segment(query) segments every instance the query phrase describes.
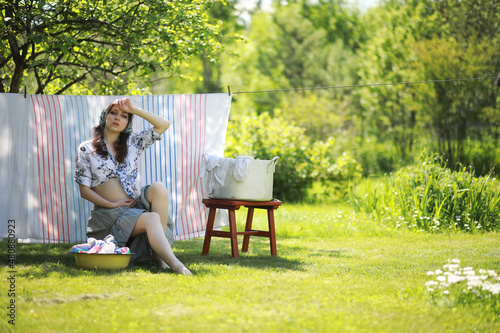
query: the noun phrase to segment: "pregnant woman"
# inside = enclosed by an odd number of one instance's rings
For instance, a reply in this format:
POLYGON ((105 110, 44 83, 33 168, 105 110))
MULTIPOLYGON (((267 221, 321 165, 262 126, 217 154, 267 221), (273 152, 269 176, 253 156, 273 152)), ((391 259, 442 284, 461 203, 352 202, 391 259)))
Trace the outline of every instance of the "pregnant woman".
POLYGON ((94 129, 93 139, 81 143, 78 150, 74 180, 78 183, 81 196, 95 205, 87 224, 87 236, 102 240, 111 233, 120 247, 128 246, 133 254, 131 262, 155 261, 162 269, 170 267, 173 272, 184 275, 191 275, 190 271, 177 259, 172 250, 173 236, 173 226, 169 218, 169 194, 164 183, 154 183, 144 187, 139 192, 135 185, 138 172, 139 155, 146 149, 153 145, 170 126, 169 121, 157 115, 134 106, 129 98, 123 98, 114 102, 102 111, 99 123, 94 129), (136 115, 149 122, 153 126, 141 132, 132 133, 132 119, 136 115))

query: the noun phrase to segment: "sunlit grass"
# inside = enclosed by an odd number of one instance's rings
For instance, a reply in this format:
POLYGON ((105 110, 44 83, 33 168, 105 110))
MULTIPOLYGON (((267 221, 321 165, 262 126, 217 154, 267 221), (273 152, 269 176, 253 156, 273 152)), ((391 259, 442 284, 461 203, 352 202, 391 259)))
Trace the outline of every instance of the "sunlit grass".
MULTIPOLYGON (((153 266, 131 267, 119 272, 85 271, 77 268, 69 244, 55 245, 18 244, 16 251, 16 327, 11 327, 5 317, 0 323, 0 331, 31 332, 82 332, 99 326, 108 332, 395 332, 471 332, 492 332, 500 327, 498 311, 479 302, 449 306, 432 300, 425 285, 429 278, 426 273, 453 258, 459 258, 463 265, 500 271, 500 251, 497 233, 465 233, 427 234, 380 226, 376 222, 359 220, 347 206, 285 205, 276 210, 278 257, 270 257, 269 242, 266 238, 251 238, 249 252, 240 254, 240 259, 231 258, 229 239, 213 238, 209 255, 201 256, 203 239, 175 242, 174 251, 195 275, 191 278, 159 271, 153 266)), ((264 211, 256 211, 254 227, 266 229, 264 211)), ((245 212, 243 208, 236 218, 242 228, 245 212)), ((6 258, 6 244, 2 241, 0 255, 6 258)), ((0 270, 3 277, 9 269, 5 266, 0 270)), ((9 300, 2 295, 2 306, 9 300)))

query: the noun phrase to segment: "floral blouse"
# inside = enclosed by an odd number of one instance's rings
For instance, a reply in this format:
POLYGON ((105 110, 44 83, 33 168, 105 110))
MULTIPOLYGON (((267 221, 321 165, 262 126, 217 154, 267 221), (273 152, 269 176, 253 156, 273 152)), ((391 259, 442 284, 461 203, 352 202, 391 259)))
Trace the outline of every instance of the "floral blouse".
POLYGON ((95 152, 95 148, 92 144, 92 140, 85 141, 81 143, 78 149, 74 179, 76 183, 93 188, 101 185, 113 177, 118 177, 123 188, 130 197, 136 198, 136 180, 138 173, 138 169, 139 157, 141 153, 152 145, 157 141, 161 139, 161 135, 157 134, 152 127, 141 132, 131 134, 128 140, 128 153, 124 163, 117 163, 112 155, 109 152, 107 157, 103 157, 95 152))

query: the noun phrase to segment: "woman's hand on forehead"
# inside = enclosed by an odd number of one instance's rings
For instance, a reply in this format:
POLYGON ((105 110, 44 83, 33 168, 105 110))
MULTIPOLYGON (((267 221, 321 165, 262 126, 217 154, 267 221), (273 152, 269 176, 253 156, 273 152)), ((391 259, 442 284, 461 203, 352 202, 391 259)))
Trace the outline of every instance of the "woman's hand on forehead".
POLYGON ((121 111, 129 113, 133 113, 134 107, 134 106, 130 98, 126 97, 127 98, 118 99, 113 102, 114 107, 115 106, 121 111))

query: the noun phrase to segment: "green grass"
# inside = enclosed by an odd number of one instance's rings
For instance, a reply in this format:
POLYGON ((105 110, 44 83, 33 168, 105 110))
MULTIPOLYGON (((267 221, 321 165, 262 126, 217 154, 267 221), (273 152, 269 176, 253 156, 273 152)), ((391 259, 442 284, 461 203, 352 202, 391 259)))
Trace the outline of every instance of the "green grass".
POLYGON ((386 225, 401 226, 411 229, 427 231, 457 230, 472 231, 478 230, 495 231, 500 231, 500 191, 497 180, 492 174, 482 177, 476 177, 472 168, 462 167, 456 171, 452 171, 444 166, 444 162, 436 157, 422 159, 420 163, 400 169, 394 174, 379 181, 368 180, 356 183, 354 188, 350 188, 349 199, 353 207, 359 212, 371 215, 373 219, 386 225), (359 189, 355 189, 360 183, 364 183, 359 189))
MULTIPOLYGON (((9 325, 6 318, 8 266, 0 269, 3 282, 0 331, 31 332, 80 332, 92 330, 112 332, 399 332, 492 332, 500 330, 500 310, 480 301, 465 303, 436 302, 426 291, 427 271, 440 268, 450 259, 459 258, 463 266, 500 271, 499 233, 450 233, 432 234, 385 227, 365 219, 360 219, 347 207, 326 205, 314 206, 284 204, 276 213, 278 256, 271 258, 268 239, 251 238, 249 252, 237 259, 231 258, 229 239, 213 238, 209 256, 201 256, 203 239, 175 242, 174 251, 193 273, 194 277, 183 277, 160 271, 153 266, 131 267, 118 272, 86 271, 78 269, 69 250, 70 244, 53 245, 18 244, 16 250, 16 326, 9 325)), ((265 229, 264 212, 256 211, 256 227, 265 229)), ((7 258, 6 241, 0 243, 0 258, 7 258)), ((243 211, 236 216, 241 226, 244 220, 243 211)))

